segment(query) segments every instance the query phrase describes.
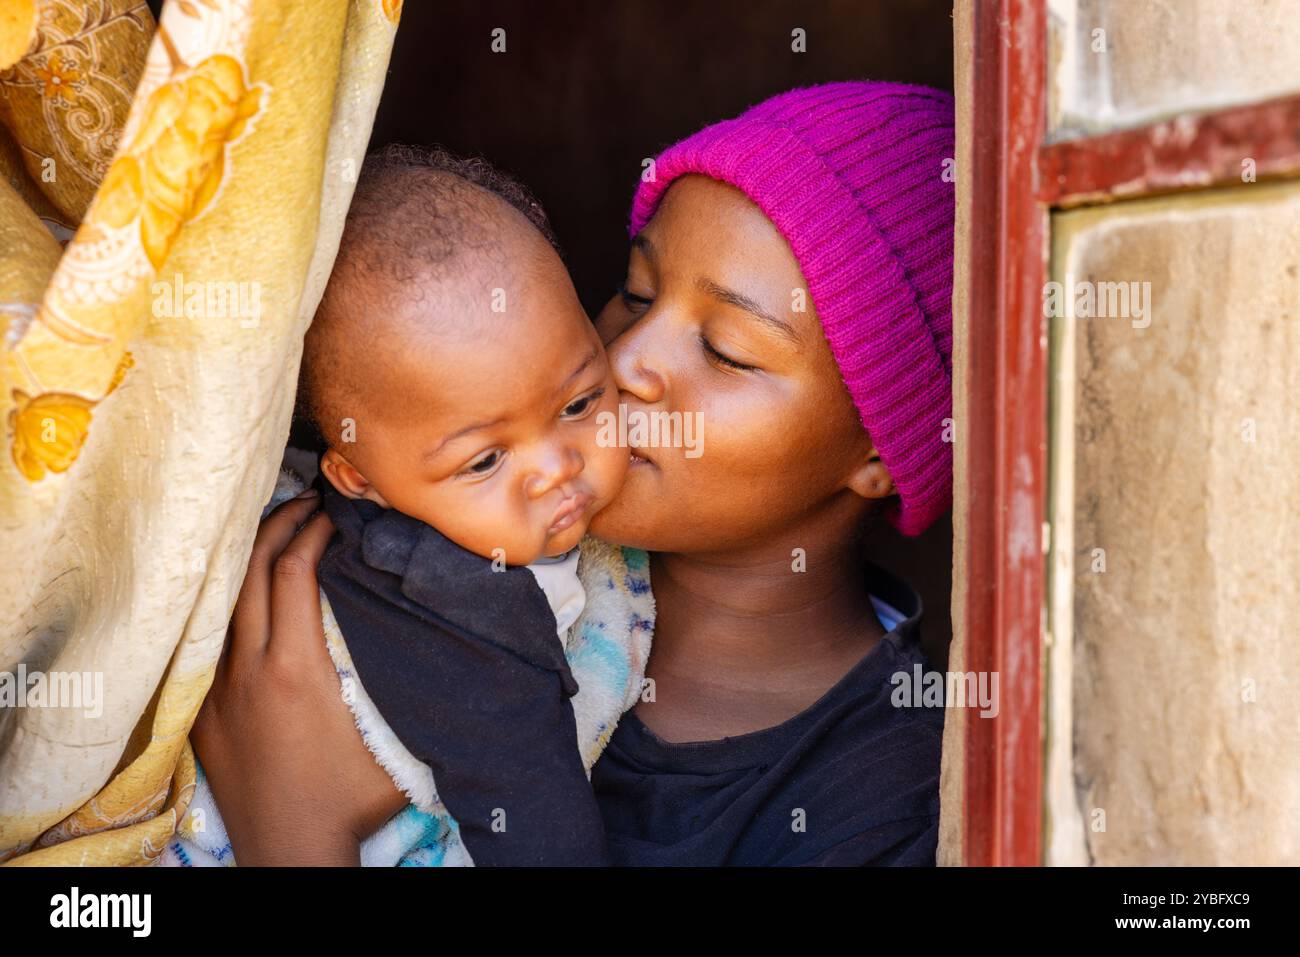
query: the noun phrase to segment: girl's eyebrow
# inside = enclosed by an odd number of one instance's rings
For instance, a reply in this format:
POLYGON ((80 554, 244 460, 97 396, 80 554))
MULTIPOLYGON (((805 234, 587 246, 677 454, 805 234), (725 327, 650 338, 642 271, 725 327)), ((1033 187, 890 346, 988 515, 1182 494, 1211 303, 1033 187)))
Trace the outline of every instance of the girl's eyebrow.
POLYGON ((704 276, 696 281, 697 288, 724 303, 738 307, 763 323, 784 338, 796 344, 800 342, 799 336, 790 324, 773 315, 748 296, 723 286, 704 276))

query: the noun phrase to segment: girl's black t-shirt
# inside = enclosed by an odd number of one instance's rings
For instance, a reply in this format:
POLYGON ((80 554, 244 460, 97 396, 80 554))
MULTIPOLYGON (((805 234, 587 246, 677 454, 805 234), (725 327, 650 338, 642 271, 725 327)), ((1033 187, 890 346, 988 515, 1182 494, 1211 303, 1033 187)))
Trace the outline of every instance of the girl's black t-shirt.
POLYGON ((940 752, 944 714, 941 702, 925 704, 920 681, 929 668, 919 646, 920 598, 911 587, 873 565, 868 571, 869 592, 898 610, 903 617, 835 686, 809 708, 780 725, 752 733, 706 742, 671 743, 658 738, 630 711, 624 715, 592 773, 592 783, 604 822, 611 863, 622 865, 866 865, 933 866, 938 836, 940 752))

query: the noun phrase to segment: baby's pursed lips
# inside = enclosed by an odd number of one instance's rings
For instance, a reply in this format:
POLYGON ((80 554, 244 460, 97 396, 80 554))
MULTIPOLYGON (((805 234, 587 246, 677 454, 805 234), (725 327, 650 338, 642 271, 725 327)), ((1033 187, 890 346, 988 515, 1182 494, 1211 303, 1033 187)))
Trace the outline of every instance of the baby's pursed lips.
POLYGON ((588 492, 578 492, 564 499, 553 516, 551 524, 548 530, 548 534, 554 534, 571 526, 578 520, 594 500, 594 496, 588 492))

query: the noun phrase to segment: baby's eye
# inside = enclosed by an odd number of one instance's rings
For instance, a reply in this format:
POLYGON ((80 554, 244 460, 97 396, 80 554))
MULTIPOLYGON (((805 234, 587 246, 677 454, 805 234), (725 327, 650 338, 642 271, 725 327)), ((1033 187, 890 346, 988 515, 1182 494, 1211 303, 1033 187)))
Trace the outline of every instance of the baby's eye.
POLYGON ((594 392, 573 401, 561 413, 561 418, 574 419, 581 418, 591 410, 603 395, 606 390, 602 387, 594 392))
POLYGON ((476 476, 485 475, 494 470, 502 457, 501 450, 492 450, 476 459, 464 468, 460 474, 476 476))

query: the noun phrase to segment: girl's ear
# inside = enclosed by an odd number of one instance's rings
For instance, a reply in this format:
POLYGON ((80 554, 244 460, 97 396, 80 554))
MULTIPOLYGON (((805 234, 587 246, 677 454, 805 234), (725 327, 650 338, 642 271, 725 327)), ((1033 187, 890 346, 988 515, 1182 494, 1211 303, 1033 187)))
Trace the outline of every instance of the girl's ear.
POLYGON ((877 450, 873 446, 868 449, 867 457, 854 468, 847 481, 847 487, 864 499, 873 500, 886 498, 897 493, 893 481, 877 450))
POLYGON ((384 508, 389 508, 389 505, 370 482, 335 449, 330 448, 323 455, 320 468, 323 474, 338 491, 347 497, 372 501, 384 508))

